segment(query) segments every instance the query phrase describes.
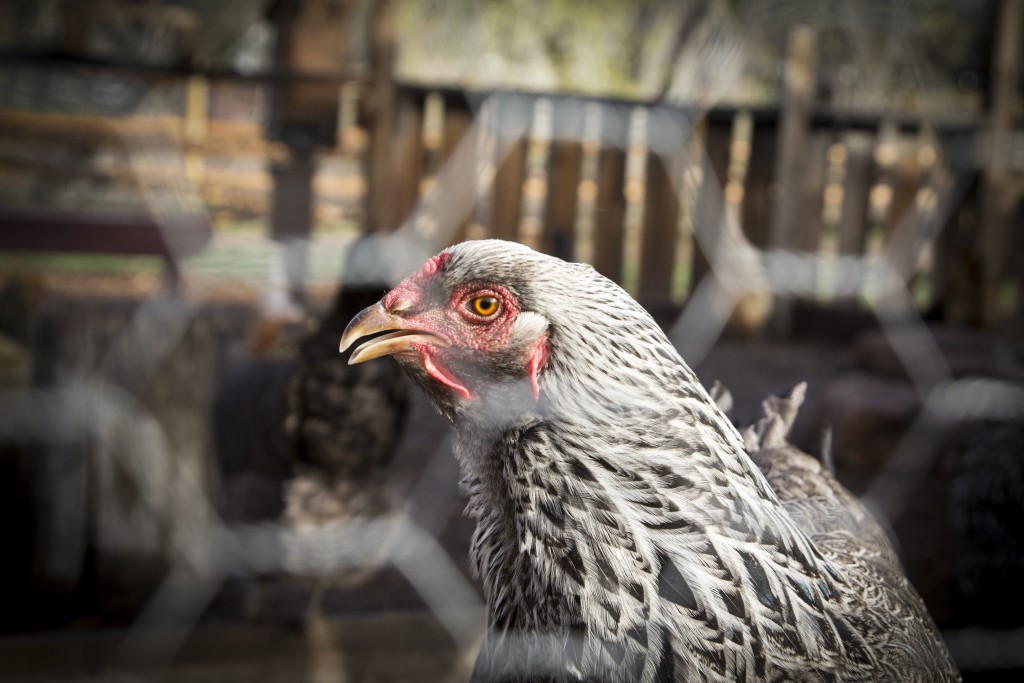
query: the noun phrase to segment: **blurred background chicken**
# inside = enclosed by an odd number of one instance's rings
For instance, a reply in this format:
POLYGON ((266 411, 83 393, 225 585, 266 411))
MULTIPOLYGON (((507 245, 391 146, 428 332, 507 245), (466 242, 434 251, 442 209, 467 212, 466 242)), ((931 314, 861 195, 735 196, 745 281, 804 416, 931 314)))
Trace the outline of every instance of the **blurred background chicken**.
MULTIPOLYGON (((338 341, 349 319, 378 298, 386 285, 364 282, 341 285, 328 310, 317 319, 311 319, 305 334, 275 321, 259 320, 250 334, 246 351, 225 373, 213 409, 213 427, 216 450, 220 459, 225 517, 232 521, 253 522, 283 516, 289 524, 322 523, 352 516, 373 515, 383 508, 382 491, 375 484, 385 471, 400 436, 409 405, 407 382, 393 363, 349 366, 338 350, 338 341)), ((367 255, 355 247, 349 254, 346 275, 359 270, 355 254, 367 255)))
POLYGON ((950 487, 950 510, 958 551, 954 572, 955 592, 963 618, 968 622, 994 627, 1021 626, 1024 598, 1019 588, 1020 577, 1024 574, 1024 441, 1024 419, 981 420, 968 426, 959 440, 962 450, 950 487))

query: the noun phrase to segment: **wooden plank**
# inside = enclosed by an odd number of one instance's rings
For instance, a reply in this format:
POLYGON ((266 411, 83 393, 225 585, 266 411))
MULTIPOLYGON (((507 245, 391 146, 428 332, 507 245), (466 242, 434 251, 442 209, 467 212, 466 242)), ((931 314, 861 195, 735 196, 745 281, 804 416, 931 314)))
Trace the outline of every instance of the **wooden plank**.
POLYGON ((916 204, 917 194, 921 184, 921 171, 918 161, 918 145, 916 140, 902 139, 898 143, 899 152, 896 163, 891 172, 893 193, 889 208, 883 226, 887 245, 893 257, 893 264, 897 271, 907 277, 912 274, 918 254, 915 252, 916 240, 912 239, 915 229, 914 224, 921 220, 916 204))
POLYGON ((387 231, 393 230, 402 225, 416 205, 420 195, 420 187, 424 164, 422 137, 423 121, 423 103, 403 94, 398 99, 394 133, 391 144, 393 157, 391 162, 392 172, 389 184, 392 190, 392 203, 388 213, 387 231))
POLYGON ((565 99, 554 103, 552 115, 552 127, 553 135, 550 152, 547 201, 542 248, 545 252, 567 260, 573 259, 573 239, 576 217, 582 158, 583 106, 581 101, 576 99, 565 99))
MULTIPOLYGON (((472 115, 468 107, 451 106, 445 110, 444 137, 442 148, 442 166, 450 162, 454 152, 472 126, 472 115)), ((476 167, 475 140, 466 140, 475 148, 463 158, 464 162, 461 168, 456 169, 459 180, 459 192, 473 192, 476 184, 476 167)), ((466 239, 466 233, 472 214, 472 202, 453 225, 440 225, 441 233, 449 235, 447 243, 456 243, 466 239)))
POLYGON ((814 30, 805 26, 799 26, 791 30, 784 82, 784 96, 780 134, 780 147, 776 172, 780 195, 775 207, 772 229, 772 245, 779 248, 794 249, 799 246, 799 227, 802 199, 801 190, 805 176, 806 156, 809 133, 809 117, 814 98, 814 88, 816 79, 817 39, 814 30))
POLYGON ((491 237, 489 227, 492 223, 491 216, 493 205, 494 180, 497 151, 496 146, 496 131, 495 118, 497 114, 495 100, 488 98, 476 112, 475 139, 474 151, 476 170, 474 193, 475 204, 472 213, 467 234, 467 239, 486 239, 491 237))
POLYGON ((394 0, 377 0, 374 9, 372 44, 373 73, 369 106, 371 119, 367 165, 367 191, 365 196, 366 216, 364 232, 382 232, 393 228, 391 182, 393 169, 391 168, 392 154, 391 145, 393 132, 395 88, 393 81, 396 31, 396 11, 394 0))
POLYGON ((204 159, 200 150, 207 135, 208 128, 210 91, 208 80, 200 76, 192 76, 187 80, 184 119, 182 127, 183 137, 186 143, 186 148, 184 157, 186 176, 191 183, 202 183, 204 172, 204 159))
POLYGON ((851 132, 843 136, 847 154, 842 211, 842 215, 839 226, 838 249, 841 254, 858 255, 864 252, 868 216, 869 194, 872 186, 874 169, 873 153, 875 138, 873 134, 860 132, 851 132))
MULTIPOLYGON (((339 3, 326 10, 319 1, 300 0, 293 2, 271 3, 266 16, 274 26, 273 64, 276 69, 289 72, 334 74, 344 70, 346 26, 351 4, 339 3)), ((271 88, 271 111, 267 123, 267 138, 291 145, 312 144, 335 147, 339 99, 337 82, 278 81, 271 88)))
POLYGON ((500 149, 509 148, 504 159, 499 159, 495 178, 493 195, 492 234, 497 239, 516 240, 521 210, 523 184, 526 160, 528 122, 531 116, 532 108, 531 103, 525 98, 513 96, 499 100, 497 115, 496 147, 500 149))
MULTIPOLYGON (((799 223, 804 202, 800 189, 803 185, 810 118, 815 92, 817 64, 817 36, 815 30, 807 26, 797 26, 790 32, 784 78, 784 91, 781 118, 779 152, 777 159, 776 178, 778 185, 779 198, 775 205, 772 221, 771 242, 773 247, 784 249, 799 249, 799 223)), ((792 329, 792 301, 777 300, 772 327, 777 336, 787 336, 792 329)))
POLYGON ((798 220, 796 248, 809 252, 817 252, 820 246, 822 226, 823 195, 827 171, 827 151, 831 141, 831 133, 814 132, 809 135, 806 162, 802 187, 802 210, 798 220))
POLYGON ((213 233, 208 214, 183 214, 175 217, 173 250, 164 237, 164 227, 149 213, 97 211, 79 212, 55 210, 0 209, 0 249, 40 251, 58 251, 161 256, 177 260, 200 252, 208 243, 213 233))
POLYGON ((641 303, 647 306, 659 306, 669 302, 676 241, 679 203, 668 167, 660 155, 650 153, 647 162, 647 177, 644 208, 644 217, 639 280, 639 296, 641 303))
POLYGON ((745 235, 755 246, 764 247, 769 243, 770 226, 773 204, 771 190, 776 165, 777 135, 777 126, 755 122, 752 133, 750 158, 745 180, 745 189, 742 210, 742 227, 745 235))
POLYGON ((602 146, 598 155, 597 192, 595 212, 594 251, 594 267, 602 274, 621 285, 622 279, 624 222, 626 202, 624 190, 626 171, 626 149, 628 142, 630 111, 626 107, 604 106, 601 110, 601 136, 602 146))
POLYGON ((703 179, 698 193, 696 210, 694 218, 694 234, 695 238, 693 262, 692 286, 696 287, 703 278, 711 269, 709 256, 717 247, 724 228, 725 210, 724 191, 728 178, 728 171, 733 127, 731 120, 721 122, 709 122, 706 128, 704 151, 701 167, 703 179))
POLYGON ((907 219, 907 211, 912 211, 919 186, 921 174, 917 159, 917 146, 912 140, 902 139, 897 142, 899 151, 896 163, 892 171, 892 179, 893 193, 888 212, 883 226, 887 239, 891 237, 903 221, 907 219))
POLYGON ((305 285, 308 272, 308 246, 312 232, 313 212, 313 178, 316 168, 312 148, 308 147, 292 147, 287 158, 274 162, 271 167, 273 187, 270 204, 270 237, 279 243, 272 251, 267 284, 270 300, 283 303, 273 303, 272 307, 293 305, 304 300, 305 285))
POLYGON ((292 238, 308 238, 312 228, 312 180, 315 169, 315 163, 311 149, 294 148, 286 159, 276 162, 272 165, 273 191, 270 214, 270 229, 271 237, 278 240, 284 240, 292 238))
POLYGON ((649 308, 658 309, 671 304, 671 288, 675 257, 680 206, 677 192, 683 141, 674 139, 670 112, 655 109, 650 112, 648 123, 649 148, 646 167, 646 184, 638 292, 641 303, 649 308))

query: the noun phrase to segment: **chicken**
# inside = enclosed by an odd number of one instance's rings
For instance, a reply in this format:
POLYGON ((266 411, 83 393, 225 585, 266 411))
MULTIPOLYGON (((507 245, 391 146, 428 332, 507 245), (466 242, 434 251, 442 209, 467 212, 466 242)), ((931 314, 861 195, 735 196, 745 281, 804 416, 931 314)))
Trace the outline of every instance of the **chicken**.
POLYGON ((234 365, 223 378, 214 405, 214 442, 219 455, 224 483, 226 516, 236 521, 258 521, 283 516, 289 524, 322 523, 357 514, 379 514, 384 493, 368 485, 385 470, 396 447, 409 404, 408 383, 395 368, 384 365, 349 368, 335 351, 337 340, 348 320, 367 304, 375 300, 384 288, 351 284, 338 291, 330 310, 319 320, 317 326, 299 342, 297 353, 248 358, 234 365))
POLYGON ((488 631, 473 674, 476 681, 750 681, 754 680, 955 681, 959 675, 924 606, 903 575, 886 539, 855 500, 815 462, 760 452, 768 480, 746 452, 744 442, 649 315, 620 288, 587 265, 566 263, 516 244, 489 240, 459 244, 437 255, 351 322, 339 342, 343 351, 365 336, 386 332, 355 347, 350 364, 391 354, 451 424, 470 514, 477 522, 470 559, 482 582, 488 610, 488 631))
POLYGON ((285 486, 285 519, 292 524, 323 523, 355 516, 369 518, 384 514, 389 504, 385 481, 409 407, 409 385, 394 367, 379 367, 370 372, 355 372, 340 359, 336 351, 337 339, 347 321, 363 307, 378 297, 383 287, 350 283, 341 290, 315 332, 306 336, 300 344, 297 370, 293 373, 289 387, 289 426, 298 463, 296 476, 285 486))
POLYGON ((1019 581, 1024 572, 1024 419, 1019 415, 1007 418, 982 420, 966 425, 951 443, 958 455, 950 491, 950 507, 954 537, 958 551, 954 577, 954 583, 962 619, 969 623, 999 628, 1020 627, 1024 621, 1024 597, 1019 589, 1019 581))

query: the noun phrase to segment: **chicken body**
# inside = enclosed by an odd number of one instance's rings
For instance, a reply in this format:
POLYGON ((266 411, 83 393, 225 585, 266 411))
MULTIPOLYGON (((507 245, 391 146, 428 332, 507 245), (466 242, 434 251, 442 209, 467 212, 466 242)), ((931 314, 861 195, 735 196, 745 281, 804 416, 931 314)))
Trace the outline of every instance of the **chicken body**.
POLYGON ((336 353, 336 341, 348 320, 380 295, 383 287, 349 285, 339 290, 330 308, 290 354, 239 358, 221 382, 213 411, 214 441, 219 457, 224 488, 225 516, 234 521, 257 522, 282 516, 293 525, 327 522, 355 515, 379 513, 384 492, 378 486, 390 463, 408 411, 409 386, 398 370, 387 365, 348 367, 336 353))
POLYGON ((351 363, 392 354, 451 423, 471 515, 478 521, 470 559, 484 586, 490 628, 473 676, 478 681, 739 681, 768 680, 914 681, 957 680, 957 672, 918 596, 908 584, 883 534, 857 503, 821 468, 793 458, 772 479, 775 490, 746 452, 743 441, 649 315, 620 288, 588 266, 566 263, 509 242, 465 242, 442 253, 350 323, 341 346, 374 331, 395 330, 356 348, 351 363))

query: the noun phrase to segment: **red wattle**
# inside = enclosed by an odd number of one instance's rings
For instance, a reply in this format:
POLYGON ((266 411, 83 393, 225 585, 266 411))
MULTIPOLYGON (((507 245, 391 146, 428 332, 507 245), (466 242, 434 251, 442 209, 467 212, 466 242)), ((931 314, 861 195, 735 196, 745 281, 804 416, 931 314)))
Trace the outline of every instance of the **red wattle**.
POLYGON ((540 371, 546 362, 548 354, 548 350, 545 337, 541 337, 534 345, 529 358, 527 366, 527 371, 530 378, 534 400, 538 401, 540 396, 539 377, 540 371))
POLYGON ((430 377, 455 391, 467 400, 474 400, 478 397, 472 391, 462 384, 445 368, 434 360, 431 354, 424 348, 418 348, 423 358, 424 368, 430 377))

